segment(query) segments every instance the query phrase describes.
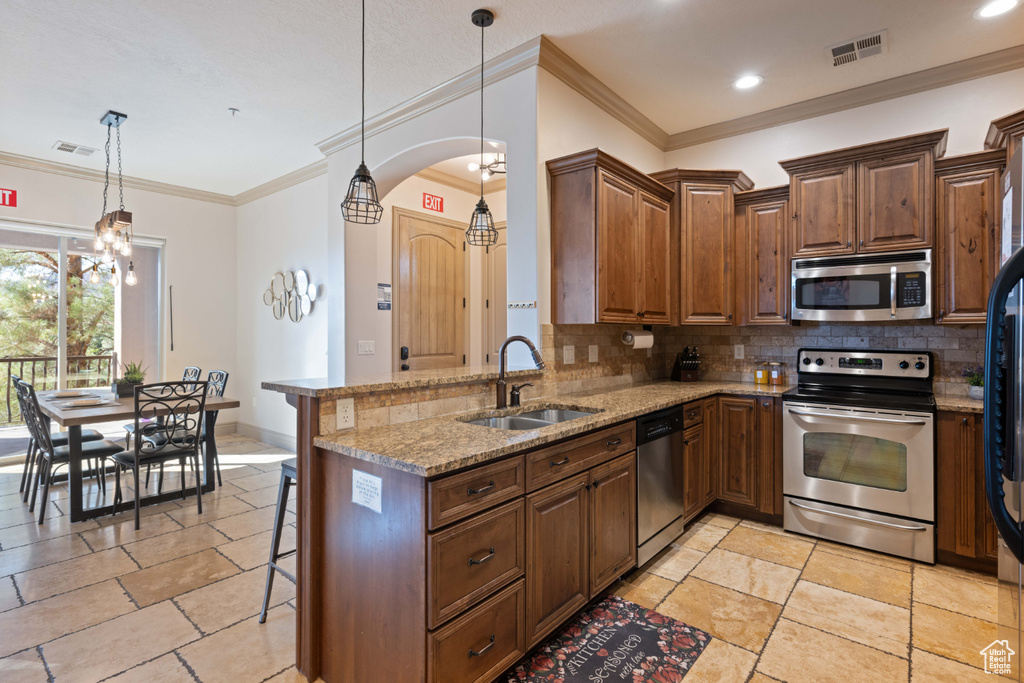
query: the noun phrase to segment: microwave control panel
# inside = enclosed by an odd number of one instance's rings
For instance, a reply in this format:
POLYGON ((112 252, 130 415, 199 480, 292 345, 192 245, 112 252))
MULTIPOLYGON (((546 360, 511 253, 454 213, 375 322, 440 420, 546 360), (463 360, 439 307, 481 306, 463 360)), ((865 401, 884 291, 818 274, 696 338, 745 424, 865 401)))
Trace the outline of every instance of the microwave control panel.
POLYGON ((912 308, 925 306, 926 302, 926 278, 924 273, 920 272, 897 273, 897 306, 900 308, 912 308))

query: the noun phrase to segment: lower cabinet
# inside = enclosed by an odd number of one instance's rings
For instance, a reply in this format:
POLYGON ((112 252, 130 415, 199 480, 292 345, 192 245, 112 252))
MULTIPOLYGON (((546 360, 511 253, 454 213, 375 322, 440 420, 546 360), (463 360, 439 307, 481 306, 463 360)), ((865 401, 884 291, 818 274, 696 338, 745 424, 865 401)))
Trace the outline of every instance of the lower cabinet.
POLYGON ((684 431, 683 439, 684 449, 684 520, 688 522, 700 513, 717 498, 718 484, 718 441, 719 428, 718 419, 719 411, 717 398, 711 398, 696 403, 696 409, 701 417, 684 431))
POLYGON ((719 435, 714 441, 718 444, 719 480, 717 499, 766 514, 778 515, 782 513, 781 480, 781 458, 780 429, 777 425, 776 399, 771 397, 720 396, 718 400, 719 420, 719 435))
POLYGON ((936 439, 936 547, 939 561, 960 564, 977 569, 995 570, 997 561, 998 537, 996 528, 987 504, 984 477, 982 414, 940 411, 937 416, 936 439))

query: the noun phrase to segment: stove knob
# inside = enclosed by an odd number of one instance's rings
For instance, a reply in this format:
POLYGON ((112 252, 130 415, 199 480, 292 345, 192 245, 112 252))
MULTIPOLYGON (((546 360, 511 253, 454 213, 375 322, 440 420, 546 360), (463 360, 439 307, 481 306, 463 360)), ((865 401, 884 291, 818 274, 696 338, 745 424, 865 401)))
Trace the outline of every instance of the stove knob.
POLYGON ((909 363, 905 360, 899 362, 899 368, 905 370, 909 368, 909 363))
POLYGON ((811 361, 812 360, 808 357, 804 357, 802 362, 803 362, 804 365, 810 365, 811 361))
POLYGON ((822 358, 818 358, 814 361, 817 366, 821 366, 824 364, 824 360, 822 358))
POLYGON ((915 364, 915 369, 919 370, 923 370, 926 367, 924 362, 919 360, 915 364))

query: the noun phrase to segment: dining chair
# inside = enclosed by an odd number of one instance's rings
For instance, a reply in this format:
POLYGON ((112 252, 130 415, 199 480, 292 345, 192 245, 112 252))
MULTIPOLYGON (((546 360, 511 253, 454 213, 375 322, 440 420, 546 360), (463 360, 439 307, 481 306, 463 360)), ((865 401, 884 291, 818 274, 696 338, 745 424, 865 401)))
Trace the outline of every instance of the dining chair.
MULTIPOLYGON (((207 397, 223 397, 228 379, 229 374, 224 371, 210 371, 207 380, 208 387, 207 392, 207 397)), ((214 462, 218 486, 223 486, 221 475, 221 470, 219 460, 219 456, 215 451, 214 458, 214 462)), ((206 420, 204 416, 200 447, 200 452, 205 455, 206 429, 206 420)), ((214 410, 213 414, 215 419, 219 412, 214 410)))
MULTIPOLYGON (((44 521, 50 486, 57 468, 70 463, 70 446, 66 444, 59 446, 55 445, 50 434, 48 421, 39 408, 38 398, 32 385, 21 380, 16 386, 20 401, 25 410, 23 414, 31 435, 35 442, 38 455, 38 463, 32 488, 30 511, 34 511, 37 492, 41 483, 43 488, 38 524, 42 525, 44 521)), ((83 460, 95 459, 105 470, 105 459, 124 451, 121 446, 111 441, 101 439, 82 443, 81 451, 83 460)), ((97 473, 101 466, 97 464, 97 473)))
POLYGON ((202 513, 202 483, 199 464, 199 446, 208 384, 202 381, 179 381, 136 386, 134 400, 134 448, 131 452, 123 451, 113 456, 112 460, 119 466, 115 470, 115 488, 114 511, 123 498, 120 483, 121 469, 132 469, 134 481, 135 530, 139 530, 141 505, 140 468, 177 459, 180 469, 182 499, 186 496, 185 477, 187 460, 194 475, 198 513, 202 513))

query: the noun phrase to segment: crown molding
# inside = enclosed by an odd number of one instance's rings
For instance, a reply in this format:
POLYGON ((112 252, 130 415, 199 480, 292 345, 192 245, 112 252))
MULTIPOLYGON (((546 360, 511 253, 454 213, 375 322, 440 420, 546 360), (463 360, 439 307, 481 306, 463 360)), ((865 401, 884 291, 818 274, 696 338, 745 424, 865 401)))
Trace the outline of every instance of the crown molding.
POLYGON ((237 207, 270 195, 319 176, 326 174, 328 170, 328 166, 326 158, 318 161, 234 196, 233 205, 237 207))
MULTIPOLYGON (((427 167, 414 175, 427 181, 445 185, 467 193, 476 195, 480 189, 479 184, 431 167, 427 167)), ((484 195, 506 190, 506 182, 503 176, 484 184, 484 195)))
POLYGON ((666 152, 738 135, 867 105, 1024 67, 1024 44, 995 52, 874 83, 735 119, 670 135, 665 148, 666 152))

